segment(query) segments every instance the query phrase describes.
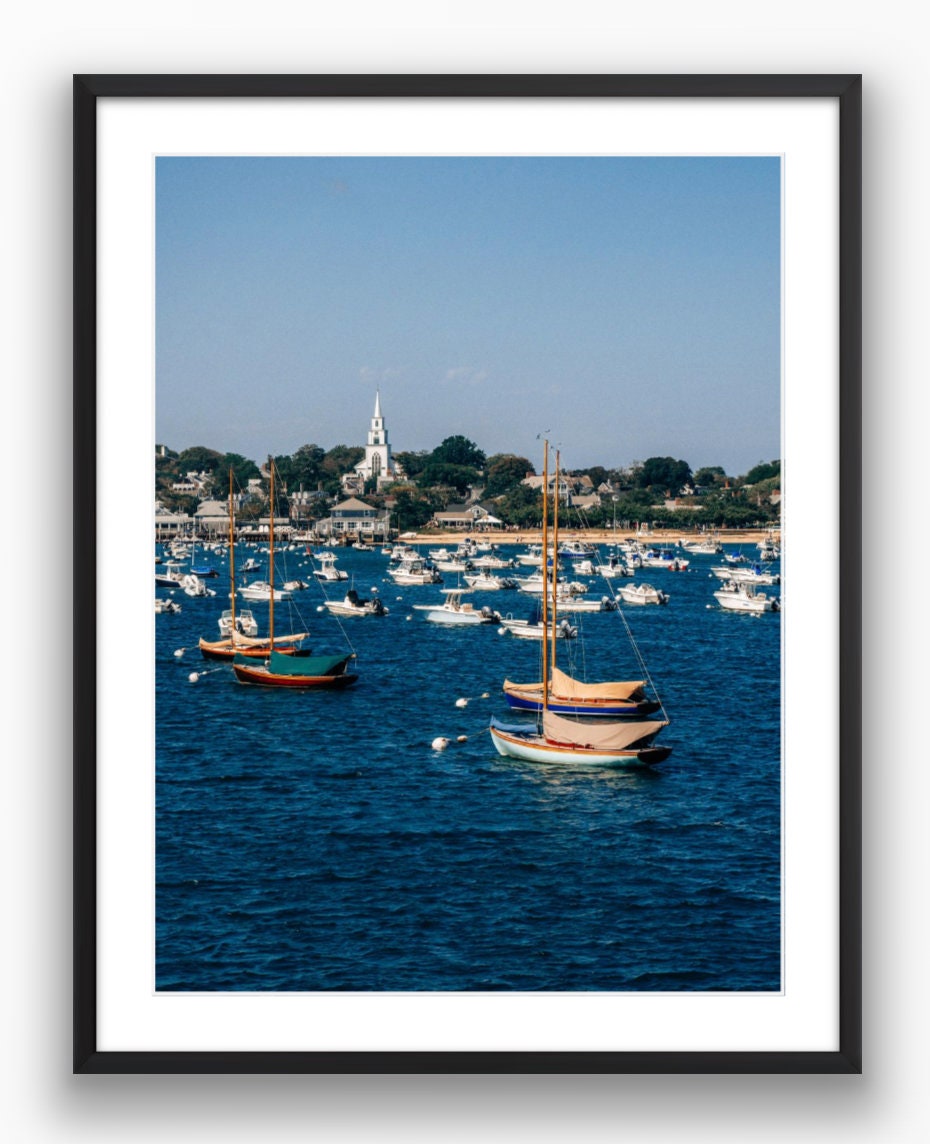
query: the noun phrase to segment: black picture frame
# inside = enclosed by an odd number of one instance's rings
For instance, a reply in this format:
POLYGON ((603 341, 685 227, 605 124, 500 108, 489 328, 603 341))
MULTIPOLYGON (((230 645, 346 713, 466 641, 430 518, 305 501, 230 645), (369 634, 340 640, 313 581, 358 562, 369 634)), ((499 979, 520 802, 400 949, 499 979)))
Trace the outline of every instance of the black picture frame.
POLYGON ((74 513, 77 544, 74 562, 74 835, 73 1068, 75 1073, 420 1073, 424 1074, 511 1073, 515 1074, 686 1073, 861 1073, 861 728, 856 714, 861 710, 861 121, 861 75, 78 75, 74 76, 74 513), (242 97, 334 98, 599 98, 817 98, 839 102, 839 480, 840 590, 839 613, 839 888, 838 1047, 837 1051, 671 1052, 471 1052, 279 1052, 99 1051, 97 1045, 97 952, 96 597, 96 556, 93 539, 96 530, 97 288, 97 102, 99 98, 242 97))

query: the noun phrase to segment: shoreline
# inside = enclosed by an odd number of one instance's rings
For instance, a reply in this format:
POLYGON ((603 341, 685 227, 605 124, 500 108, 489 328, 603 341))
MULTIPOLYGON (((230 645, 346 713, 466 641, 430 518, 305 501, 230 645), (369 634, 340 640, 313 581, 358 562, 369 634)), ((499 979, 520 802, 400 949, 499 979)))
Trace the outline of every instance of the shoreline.
MULTIPOLYGON (((651 530, 648 534, 642 534, 633 529, 565 529, 559 528, 560 539, 577 540, 600 544, 608 544, 637 539, 646 544, 676 544, 682 541, 693 543, 713 539, 722 544, 756 544, 771 534, 769 529, 723 529, 701 533, 675 528, 651 530)), ((540 529, 525 529, 516 531, 502 531, 433 530, 403 535, 397 538, 401 543, 416 544, 437 544, 460 543, 467 540, 505 544, 542 544, 542 534, 540 529)), ((780 527, 775 532, 780 536, 780 527)))

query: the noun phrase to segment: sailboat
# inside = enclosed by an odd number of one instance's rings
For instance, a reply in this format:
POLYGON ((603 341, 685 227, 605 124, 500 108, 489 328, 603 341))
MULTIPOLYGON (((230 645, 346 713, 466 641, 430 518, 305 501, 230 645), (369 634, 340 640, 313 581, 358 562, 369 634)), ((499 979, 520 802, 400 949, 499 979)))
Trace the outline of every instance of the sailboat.
MULTIPOLYGON (((199 645, 203 658, 230 660, 238 656, 261 658, 267 656, 272 645, 270 639, 257 637, 257 624, 251 611, 246 609, 236 610, 235 572, 235 547, 233 497, 233 468, 229 469, 229 547, 230 595, 231 607, 223 612, 218 622, 221 638, 215 641, 200 639, 199 645)), ((308 633, 301 632, 277 637, 278 651, 285 655, 296 654, 296 645, 308 637, 308 633)))
MULTIPOLYGON (((670 748, 653 745, 653 741, 668 724, 668 719, 647 720, 641 717, 661 708, 645 696, 645 681, 610 682, 597 684, 582 683, 556 668, 556 639, 552 639, 552 662, 550 667, 548 650, 550 598, 552 603, 552 633, 557 629, 557 571, 553 571, 552 591, 543 591, 542 680, 536 684, 515 684, 505 680, 504 691, 510 706, 538 712, 534 724, 505 724, 492 719, 490 733, 496 749, 503 756, 526 761, 605 766, 654 765, 669 757, 670 748)), ((546 551, 548 520, 546 490, 548 482, 548 445, 546 441, 544 468, 543 547, 546 551)), ((555 545, 558 539, 558 500, 554 510, 555 545)))
MULTIPOLYGON (((233 669, 238 681, 245 684, 296 689, 337 689, 349 686, 357 680, 358 674, 347 672, 348 662, 356 656, 351 652, 341 655, 288 655, 275 647, 274 618, 275 593, 271 592, 269 603, 269 640, 263 654, 257 657, 266 661, 262 663, 254 662, 256 657, 237 654, 233 660, 233 669)), ((274 564, 275 466, 271 459, 270 469, 269 583, 274 586, 274 564)))

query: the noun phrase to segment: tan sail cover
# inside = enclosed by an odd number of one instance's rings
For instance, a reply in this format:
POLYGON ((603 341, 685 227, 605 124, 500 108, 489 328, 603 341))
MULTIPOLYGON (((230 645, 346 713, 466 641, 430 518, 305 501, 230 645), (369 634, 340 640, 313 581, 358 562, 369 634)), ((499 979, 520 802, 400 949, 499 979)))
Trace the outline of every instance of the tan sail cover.
POLYGON ((546 739, 576 746, 608 751, 628 749, 652 737, 669 724, 665 721, 612 722, 596 724, 590 723, 582 724, 546 711, 543 715, 543 731, 546 739))
MULTIPOLYGON (((644 697, 645 681, 617 681, 598 683, 586 683, 579 681, 555 667, 551 672, 550 695, 562 699, 592 699, 622 701, 638 701, 644 697)), ((517 684, 505 679, 504 691, 519 692, 529 695, 541 695, 542 683, 517 684)))
MULTIPOLYGON (((201 638, 200 646, 210 649, 221 649, 235 647, 269 647, 269 637, 250 637, 236 631, 233 637, 224 637, 215 641, 209 641, 201 638)), ((287 635, 275 637, 275 645, 297 642, 307 638, 309 633, 296 633, 287 635)))

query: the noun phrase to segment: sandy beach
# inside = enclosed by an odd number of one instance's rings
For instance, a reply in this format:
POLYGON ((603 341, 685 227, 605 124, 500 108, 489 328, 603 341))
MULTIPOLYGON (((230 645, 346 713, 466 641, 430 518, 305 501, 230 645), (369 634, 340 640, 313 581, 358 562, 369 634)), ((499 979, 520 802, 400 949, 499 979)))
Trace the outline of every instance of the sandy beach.
MULTIPOLYGON (((572 529, 559 527, 560 540, 581 540, 597 544, 610 544, 637 538, 648 544, 676 544, 681 541, 694 542, 713 537, 724 545, 756 545, 769 534, 766 529, 720 529, 710 534, 672 528, 651 530, 647 533, 638 533, 634 530, 608 529, 572 529)), ((502 544, 526 544, 541 543, 542 537, 540 529, 510 531, 500 530, 474 531, 429 529, 414 533, 403 533, 400 539, 411 544, 439 544, 460 543, 464 540, 490 541, 502 544)))

